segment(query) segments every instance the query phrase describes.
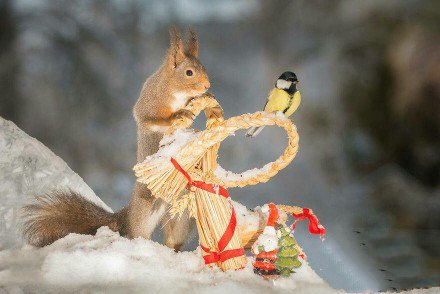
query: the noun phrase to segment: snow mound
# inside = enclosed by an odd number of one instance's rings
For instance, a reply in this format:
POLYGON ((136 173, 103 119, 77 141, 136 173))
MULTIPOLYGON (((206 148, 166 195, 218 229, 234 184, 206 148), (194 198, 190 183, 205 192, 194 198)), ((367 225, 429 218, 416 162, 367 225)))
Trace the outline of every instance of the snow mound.
POLYGON ((17 127, 15 124, 0 117, 0 238, 0 249, 6 248, 11 246, 23 244, 20 231, 21 207, 26 203, 33 201, 35 195, 42 195, 56 189, 67 189, 69 188, 78 192, 85 197, 108 211, 112 211, 109 207, 101 201, 79 176, 70 169, 65 162, 37 140, 29 136, 17 127))
POLYGON ((223 272, 216 268, 212 269, 204 265, 199 251, 176 253, 169 248, 152 241, 140 238, 131 240, 122 237, 103 226, 95 236, 71 234, 46 247, 38 249, 29 245, 19 248, 5 250, 0 253, 0 262, 3 270, 0 274, 0 283, 7 292, 17 290, 37 292, 58 291, 68 292, 81 291, 129 292, 172 293, 281 293, 296 291, 303 293, 343 293, 328 286, 306 263, 288 278, 281 278, 273 282, 267 281, 253 273, 251 262, 252 258, 248 258, 248 264, 244 270, 223 272))

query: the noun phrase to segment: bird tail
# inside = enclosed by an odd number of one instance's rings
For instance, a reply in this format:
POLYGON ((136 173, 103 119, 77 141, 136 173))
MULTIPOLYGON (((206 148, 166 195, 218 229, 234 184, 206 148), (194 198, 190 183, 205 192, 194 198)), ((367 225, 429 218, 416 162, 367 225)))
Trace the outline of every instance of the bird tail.
POLYGON ((24 220, 23 227, 23 234, 28 243, 40 247, 48 245, 70 233, 87 234, 95 234, 98 228, 102 226, 107 226, 114 231, 120 231, 121 227, 121 221, 124 210, 118 213, 113 213, 109 212, 75 192, 71 191, 58 191, 36 198, 36 202, 23 207, 24 220))
POLYGON ((264 126, 259 126, 261 127, 254 127, 250 128, 248 132, 246 133, 246 137, 254 137, 256 136, 263 130, 264 126))

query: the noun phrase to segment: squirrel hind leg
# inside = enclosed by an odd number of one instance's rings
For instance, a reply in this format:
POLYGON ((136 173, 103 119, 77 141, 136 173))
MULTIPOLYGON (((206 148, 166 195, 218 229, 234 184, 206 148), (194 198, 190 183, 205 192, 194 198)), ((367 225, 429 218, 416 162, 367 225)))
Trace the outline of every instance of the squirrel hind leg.
POLYGON ((188 238, 195 225, 194 219, 191 219, 187 210, 185 210, 181 216, 175 216, 172 219, 168 213, 162 220, 163 229, 164 233, 164 239, 165 245, 175 250, 176 251, 180 251, 182 247, 188 238))
POLYGON ((70 233, 87 234, 95 234, 97 229, 102 226, 109 226, 111 230, 118 231, 117 215, 106 211, 102 208, 86 199, 76 192, 70 191, 56 191, 44 196, 36 197, 36 202, 23 207, 23 214, 24 218, 23 229, 23 234, 28 243, 40 247, 48 245, 70 233))

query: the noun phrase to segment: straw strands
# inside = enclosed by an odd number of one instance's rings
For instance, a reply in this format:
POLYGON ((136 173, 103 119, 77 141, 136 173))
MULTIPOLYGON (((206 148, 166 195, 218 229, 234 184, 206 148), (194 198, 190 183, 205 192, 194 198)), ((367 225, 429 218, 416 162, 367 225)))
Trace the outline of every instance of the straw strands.
MULTIPOLYGON (((191 216, 196 217, 200 243, 206 264, 211 265, 215 264, 224 270, 242 268, 247 264, 242 244, 242 238, 240 230, 236 228, 236 216, 227 193, 223 187, 241 187, 267 181, 290 163, 296 155, 298 148, 298 135, 295 127, 290 121, 281 115, 258 112, 251 114, 247 114, 223 120, 222 109, 211 94, 193 99, 186 108, 197 116, 203 109, 207 118, 207 129, 193 137, 187 144, 183 144, 174 154, 162 154, 162 156, 152 156, 135 166, 134 170, 139 182, 146 184, 155 197, 159 197, 172 204, 171 215, 180 214, 187 208, 191 216), (220 177, 214 172, 217 168, 217 153, 221 142, 227 137, 233 134, 240 129, 244 129, 265 125, 276 125, 284 128, 288 134, 289 142, 285 152, 275 161, 266 165, 263 169, 234 176, 234 178, 220 177), (188 194, 180 196, 185 187, 190 190, 188 194)), ((170 128, 170 134, 176 130, 189 127, 193 121, 183 118, 170 128)), ((169 144, 173 144, 173 140, 164 140, 169 144)), ((173 151, 172 146, 163 146, 173 151)))

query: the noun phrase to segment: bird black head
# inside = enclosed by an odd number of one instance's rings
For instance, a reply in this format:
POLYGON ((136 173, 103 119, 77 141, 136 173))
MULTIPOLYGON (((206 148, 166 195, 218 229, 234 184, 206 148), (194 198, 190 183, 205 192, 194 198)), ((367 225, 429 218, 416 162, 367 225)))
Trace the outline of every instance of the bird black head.
POLYGON ((296 90, 296 85, 298 81, 296 74, 290 71, 285 71, 287 72, 282 73, 275 83, 275 87, 286 91, 290 94, 293 94, 296 90))

